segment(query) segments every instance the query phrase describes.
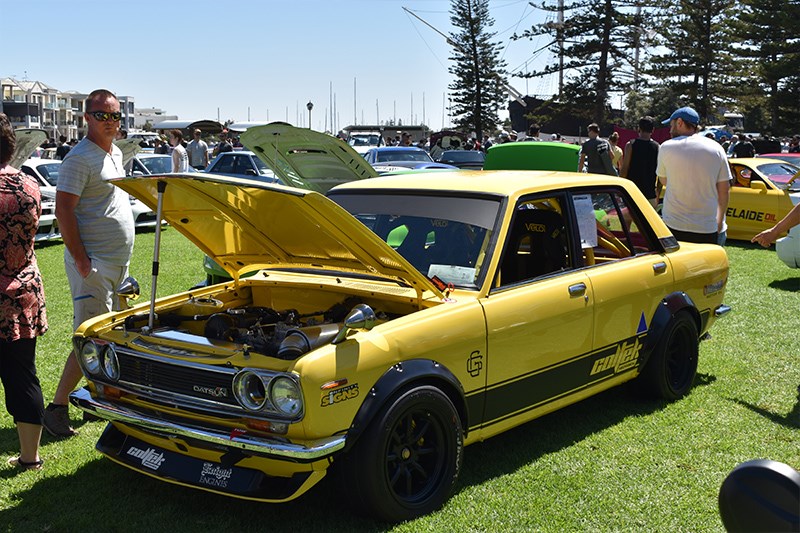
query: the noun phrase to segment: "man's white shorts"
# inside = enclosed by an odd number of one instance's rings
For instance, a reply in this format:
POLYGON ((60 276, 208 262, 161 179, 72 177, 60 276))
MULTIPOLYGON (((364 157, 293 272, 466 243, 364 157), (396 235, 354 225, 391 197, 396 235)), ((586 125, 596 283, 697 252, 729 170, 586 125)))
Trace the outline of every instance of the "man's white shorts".
POLYGON ((80 324, 89 319, 111 311, 121 309, 119 299, 115 295, 116 289, 128 275, 128 267, 108 264, 92 258, 90 274, 84 279, 79 273, 74 260, 69 254, 65 254, 65 267, 73 301, 73 330, 77 329, 80 324))

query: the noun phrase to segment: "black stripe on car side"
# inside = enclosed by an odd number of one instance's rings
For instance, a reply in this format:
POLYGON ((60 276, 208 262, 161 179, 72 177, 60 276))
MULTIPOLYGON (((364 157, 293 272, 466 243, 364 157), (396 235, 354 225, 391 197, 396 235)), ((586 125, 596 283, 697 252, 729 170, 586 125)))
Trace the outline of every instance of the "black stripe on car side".
POLYGON ((466 395, 469 413, 484 413, 483 421, 470 427, 470 431, 487 427, 552 402, 593 385, 600 383, 639 366, 643 357, 642 349, 646 332, 605 347, 509 380, 492 385, 485 391, 477 391, 466 395))

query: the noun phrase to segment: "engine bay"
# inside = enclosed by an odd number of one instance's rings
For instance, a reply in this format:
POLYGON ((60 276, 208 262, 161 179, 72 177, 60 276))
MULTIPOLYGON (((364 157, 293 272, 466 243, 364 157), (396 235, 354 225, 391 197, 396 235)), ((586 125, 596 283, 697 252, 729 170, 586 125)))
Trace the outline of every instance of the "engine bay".
MULTIPOLYGON (((271 307, 252 305, 236 305, 227 308, 221 300, 210 298, 192 298, 184 305, 159 312, 153 333, 164 338, 166 332, 199 336, 210 341, 221 341, 239 345, 250 353, 256 353, 285 360, 294 360, 312 350, 331 342, 344 326, 345 317, 356 306, 364 303, 360 298, 349 297, 322 310, 301 312, 296 309, 285 309, 277 310, 271 307)), ((124 323, 124 329, 129 332, 146 332, 149 316, 146 312, 127 316, 124 323)), ((393 318, 384 313, 376 312, 379 322, 393 318)))

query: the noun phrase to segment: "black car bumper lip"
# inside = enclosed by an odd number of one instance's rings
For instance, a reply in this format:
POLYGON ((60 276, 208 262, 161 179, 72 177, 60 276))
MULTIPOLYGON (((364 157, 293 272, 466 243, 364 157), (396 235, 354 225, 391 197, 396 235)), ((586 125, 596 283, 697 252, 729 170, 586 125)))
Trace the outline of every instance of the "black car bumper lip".
POLYGON ((244 434, 240 435, 168 421, 121 406, 102 399, 92 397, 87 389, 83 388, 70 393, 70 401, 73 405, 102 419, 129 425, 159 433, 194 439, 220 446, 243 450, 278 459, 296 462, 312 462, 327 457, 345 447, 345 435, 334 436, 313 441, 307 444, 296 444, 263 437, 244 434))

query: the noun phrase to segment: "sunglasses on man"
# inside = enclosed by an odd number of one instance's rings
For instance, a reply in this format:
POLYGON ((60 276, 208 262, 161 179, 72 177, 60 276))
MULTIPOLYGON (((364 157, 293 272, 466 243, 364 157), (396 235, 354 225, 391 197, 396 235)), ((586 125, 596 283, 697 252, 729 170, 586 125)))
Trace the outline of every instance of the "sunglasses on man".
POLYGON ((119 112, 111 112, 93 111, 91 112, 86 112, 90 115, 93 116, 95 120, 103 122, 111 120, 118 123, 121 119, 122 114, 119 112))

